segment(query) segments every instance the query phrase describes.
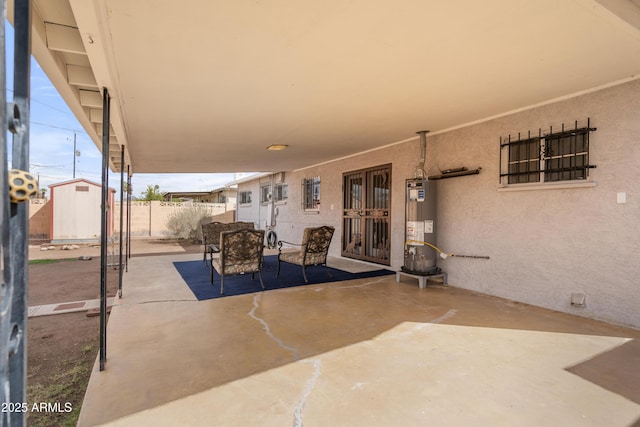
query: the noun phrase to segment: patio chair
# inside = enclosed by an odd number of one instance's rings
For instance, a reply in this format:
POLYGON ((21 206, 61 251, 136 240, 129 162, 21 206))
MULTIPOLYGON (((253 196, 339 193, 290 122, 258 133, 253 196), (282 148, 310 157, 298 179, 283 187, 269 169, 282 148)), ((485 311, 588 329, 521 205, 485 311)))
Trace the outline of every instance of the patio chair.
POLYGON ((204 247, 203 262, 206 263, 206 258, 208 254, 212 260, 213 254, 217 252, 220 246, 220 232, 241 229, 254 229, 254 222, 234 222, 230 223, 212 222, 211 223, 202 225, 203 243, 204 247))
POLYGON ((206 259, 208 254, 212 254, 212 250, 210 245, 219 246, 219 240, 220 230, 219 225, 223 223, 219 222, 210 222, 212 223, 202 224, 201 228, 202 230, 202 240, 204 248, 203 261, 206 265, 206 259))
POLYGON ((264 243, 264 230, 243 229, 222 232, 220 236, 220 247, 219 258, 212 258, 211 263, 211 284, 213 284, 213 268, 221 275, 221 295, 224 294, 224 282, 225 276, 248 273, 252 273, 252 279, 254 278, 253 273, 258 273, 262 290, 264 286, 261 274, 264 243))
MULTIPOLYGON (((332 226, 321 226, 319 227, 309 227, 304 230, 301 244, 290 243, 282 240, 278 242, 278 266, 277 277, 280 273, 280 263, 285 262, 301 266, 305 283, 308 283, 305 267, 315 265, 324 265, 326 268, 326 259, 331 240, 335 230, 332 226), (292 252, 282 252, 282 248, 284 244, 299 246, 300 250, 292 252)), ((332 275, 327 271, 330 277, 332 275)))

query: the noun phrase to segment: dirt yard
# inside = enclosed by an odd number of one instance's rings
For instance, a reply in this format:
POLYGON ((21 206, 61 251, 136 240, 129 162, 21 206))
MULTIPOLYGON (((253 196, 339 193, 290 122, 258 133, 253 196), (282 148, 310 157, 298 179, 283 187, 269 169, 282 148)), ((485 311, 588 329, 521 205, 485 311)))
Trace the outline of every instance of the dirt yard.
MULTIPOLYGON (((36 404, 58 404, 56 411, 28 412, 28 426, 75 426, 77 421, 88 381, 99 350, 99 316, 88 317, 86 311, 29 318, 27 326, 27 403, 30 409, 36 404)), ((100 248, 83 246, 78 249, 41 251, 39 247, 30 247, 28 306, 62 303, 100 298, 100 248), (82 256, 92 256, 91 260, 78 260, 82 256)), ((201 246, 166 240, 145 240, 132 243, 132 256, 177 253, 196 253, 201 251, 201 246)), ((115 268, 109 267, 107 271, 107 294, 112 297, 118 291, 119 271, 115 268)))

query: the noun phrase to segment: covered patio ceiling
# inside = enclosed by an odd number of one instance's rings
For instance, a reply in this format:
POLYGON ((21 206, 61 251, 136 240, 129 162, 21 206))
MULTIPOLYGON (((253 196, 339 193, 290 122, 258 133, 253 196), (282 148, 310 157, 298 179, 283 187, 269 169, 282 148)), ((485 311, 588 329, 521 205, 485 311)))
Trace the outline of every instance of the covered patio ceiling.
POLYGON ((471 0, 452 2, 399 0, 392 3, 376 0, 301 2, 296 0, 258 1, 187 0, 182 2, 162 0, 33 0, 33 54, 96 144, 101 149, 102 88, 107 88, 112 98, 111 167, 120 171, 120 149, 125 146, 125 161, 135 173, 269 171, 293 170, 413 138, 418 130, 442 131, 640 76, 640 0, 471 0), (285 151, 266 151, 270 144, 289 145, 285 151))

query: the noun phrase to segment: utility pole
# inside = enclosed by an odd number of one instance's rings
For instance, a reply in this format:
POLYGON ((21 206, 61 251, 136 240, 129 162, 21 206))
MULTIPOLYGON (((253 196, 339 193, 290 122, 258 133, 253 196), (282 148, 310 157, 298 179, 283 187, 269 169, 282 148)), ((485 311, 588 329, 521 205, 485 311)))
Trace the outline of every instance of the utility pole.
POLYGON ((74 138, 73 143, 74 141, 73 154, 73 179, 77 178, 76 177, 76 158, 78 154, 77 150, 76 149, 76 132, 74 132, 74 138))

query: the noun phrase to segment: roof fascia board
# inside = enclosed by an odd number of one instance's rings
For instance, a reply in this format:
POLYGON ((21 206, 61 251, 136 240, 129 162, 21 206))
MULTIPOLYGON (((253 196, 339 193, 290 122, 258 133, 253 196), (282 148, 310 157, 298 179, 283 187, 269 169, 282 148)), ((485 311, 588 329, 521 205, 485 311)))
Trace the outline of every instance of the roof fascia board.
POLYGON ((594 11, 610 21, 614 22, 630 31, 636 38, 640 40, 640 7, 628 0, 585 0, 586 3, 590 4, 594 11))
MULTIPOLYGON (((110 34, 108 18, 108 8, 103 0, 69 0, 69 4, 77 23, 82 41, 84 45, 98 88, 107 88, 111 99, 110 121, 118 144, 125 147, 125 163, 131 166, 130 174, 134 174, 135 166, 131 160, 127 146, 128 138, 124 116, 121 112, 124 111, 121 101, 122 97, 119 92, 119 85, 110 34)), ((96 145, 101 149, 101 143, 96 145)))

